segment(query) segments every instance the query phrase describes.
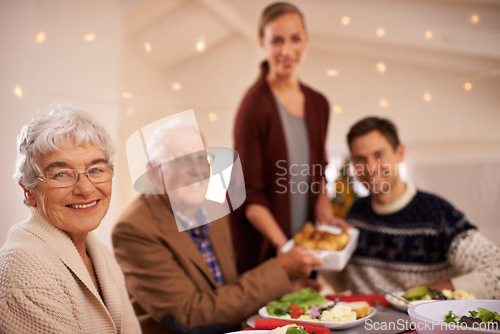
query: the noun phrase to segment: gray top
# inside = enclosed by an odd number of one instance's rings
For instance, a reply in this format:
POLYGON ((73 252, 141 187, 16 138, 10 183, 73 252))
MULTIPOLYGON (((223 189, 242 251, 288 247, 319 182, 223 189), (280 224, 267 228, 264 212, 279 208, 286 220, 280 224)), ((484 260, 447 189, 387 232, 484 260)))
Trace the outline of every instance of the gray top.
POLYGON ((305 117, 296 117, 290 114, 275 96, 275 99, 279 112, 282 125, 284 131, 287 150, 289 184, 279 178, 278 191, 288 191, 290 198, 291 233, 293 235, 301 229, 308 220, 309 206, 310 176, 310 157, 308 133, 305 117))

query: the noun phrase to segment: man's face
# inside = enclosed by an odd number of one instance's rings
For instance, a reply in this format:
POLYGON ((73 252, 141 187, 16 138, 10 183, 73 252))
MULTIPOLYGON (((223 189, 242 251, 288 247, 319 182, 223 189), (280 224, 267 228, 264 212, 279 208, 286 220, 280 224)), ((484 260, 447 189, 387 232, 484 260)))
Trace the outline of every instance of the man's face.
POLYGON ((390 193, 393 189, 395 184, 399 182, 398 165, 403 161, 404 153, 404 147, 400 144, 395 150, 379 130, 375 130, 365 135, 355 138, 351 144, 351 159, 354 170, 354 174, 357 178, 369 191, 374 196, 386 194, 390 193))
POLYGON ((172 204, 179 208, 186 206, 191 207, 195 207, 201 205, 204 201, 208 186, 210 175, 210 166, 207 159, 207 152, 199 133, 195 131, 184 131, 178 134, 182 140, 176 140, 175 145, 170 145, 168 152, 168 162, 164 163, 162 167, 164 181, 168 196, 172 204))

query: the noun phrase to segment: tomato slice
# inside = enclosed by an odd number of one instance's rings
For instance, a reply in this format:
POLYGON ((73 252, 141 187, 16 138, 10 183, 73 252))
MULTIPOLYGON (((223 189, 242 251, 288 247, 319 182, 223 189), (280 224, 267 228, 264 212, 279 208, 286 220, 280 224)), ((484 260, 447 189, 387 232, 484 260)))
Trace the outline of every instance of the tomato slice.
POLYGON ((292 319, 296 319, 300 317, 301 315, 305 315, 305 311, 303 309, 299 309, 291 313, 291 317, 292 319))
POLYGON ((295 311, 299 310, 299 308, 296 304, 292 304, 289 308, 289 309, 291 312, 295 312, 295 311))

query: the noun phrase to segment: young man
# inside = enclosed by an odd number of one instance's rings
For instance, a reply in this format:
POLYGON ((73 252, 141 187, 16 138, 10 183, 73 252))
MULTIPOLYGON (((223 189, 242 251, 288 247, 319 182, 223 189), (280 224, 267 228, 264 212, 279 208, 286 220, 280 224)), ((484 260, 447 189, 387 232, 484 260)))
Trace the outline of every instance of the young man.
POLYGON ((463 214, 445 200, 435 195, 417 190, 414 185, 402 181, 399 175, 398 166, 404 159, 405 148, 399 141, 396 127, 389 120, 373 117, 368 117, 356 123, 350 130, 347 136, 355 176, 370 191, 370 196, 358 199, 350 209, 347 221, 360 230, 358 247, 347 268, 348 280, 351 290, 356 293, 380 293, 379 288, 390 291, 400 291, 416 285, 424 285, 437 289, 463 289, 474 294, 477 298, 500 299, 500 249, 477 231, 476 227, 470 224, 463 214))

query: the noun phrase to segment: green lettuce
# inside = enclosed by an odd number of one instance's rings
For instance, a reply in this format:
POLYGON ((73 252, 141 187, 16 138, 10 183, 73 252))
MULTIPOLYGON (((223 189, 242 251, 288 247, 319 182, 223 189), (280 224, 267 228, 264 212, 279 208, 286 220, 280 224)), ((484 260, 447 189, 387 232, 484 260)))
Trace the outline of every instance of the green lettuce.
POLYGON ((282 316, 289 313, 289 307, 294 304, 302 309, 307 310, 313 305, 320 305, 325 304, 328 300, 313 291, 309 288, 305 288, 297 292, 285 295, 280 299, 276 301, 269 302, 267 305, 267 314, 274 316, 282 316))
POLYGON ((286 334, 308 334, 308 333, 304 328, 300 327, 289 327, 286 332, 286 334))

